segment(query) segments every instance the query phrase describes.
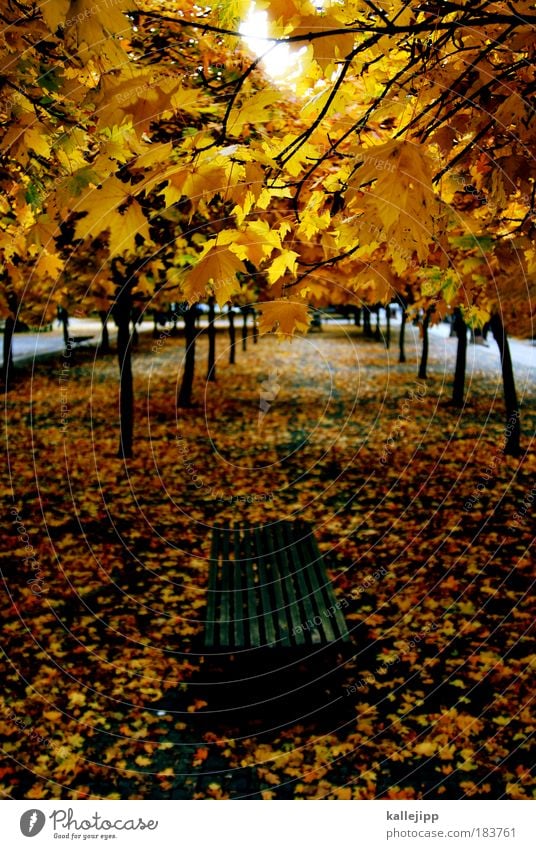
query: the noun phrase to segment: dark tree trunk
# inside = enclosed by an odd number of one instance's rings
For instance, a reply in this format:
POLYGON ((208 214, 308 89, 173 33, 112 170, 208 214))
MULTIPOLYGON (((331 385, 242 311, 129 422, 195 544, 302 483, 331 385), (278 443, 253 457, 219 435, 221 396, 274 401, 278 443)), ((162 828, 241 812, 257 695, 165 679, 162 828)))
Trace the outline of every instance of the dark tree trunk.
POLYGON ((354 311, 354 323, 357 327, 361 326, 361 309, 356 307, 354 311))
POLYGON ((138 324, 142 313, 139 307, 133 307, 132 312, 131 318, 132 324, 132 343, 134 347, 137 347, 139 341, 138 324))
POLYGON ((507 420, 505 435, 505 444, 504 453, 513 456, 519 456, 521 452, 520 441, 521 432, 520 419, 520 413, 509 345, 506 331, 499 315, 495 313, 490 320, 490 328, 498 345, 501 359, 503 382, 503 387, 507 420))
POLYGON ((120 379, 120 433, 118 453, 118 458, 131 458, 133 454, 133 437, 134 405, 130 324, 132 304, 131 286, 127 284, 117 293, 114 315, 118 330, 117 335, 117 350, 120 379))
POLYGON ((105 311, 99 311, 99 317, 101 321, 102 329, 102 336, 100 345, 100 349, 102 353, 106 354, 110 352, 110 347, 108 327, 107 323, 108 319, 108 313, 105 311))
POLYGON ((430 319, 432 313, 430 308, 427 309, 423 319, 423 331, 422 352, 418 374, 419 379, 427 379, 427 367, 429 347, 429 343, 428 330, 430 319))
POLYGON ((385 345, 386 349, 390 349, 391 337, 391 309, 389 303, 386 307, 386 324, 385 345))
POLYGON ((212 295, 208 301, 209 308, 208 319, 208 357, 207 380, 212 382, 216 380, 215 351, 216 339, 215 316, 215 299, 212 295))
POLYGON ((62 325, 63 333, 63 339, 66 349, 69 345, 69 315, 67 309, 61 309, 60 320, 62 325))
POLYGON ((381 337, 380 324, 380 308, 378 305, 376 313, 376 325, 374 337, 375 337, 376 341, 380 341, 381 337))
POLYGON ((236 337, 234 321, 234 314, 233 310, 230 306, 228 310, 229 328, 229 364, 235 364, 236 346, 235 339, 236 337))
POLYGON ((256 344, 258 343, 258 339, 259 333, 258 334, 257 314, 255 310, 252 311, 253 323, 253 343, 256 344))
POLYGON ((174 308, 171 317, 172 325, 170 335, 174 337, 178 335, 177 321, 178 323, 178 317, 176 313, 177 306, 175 303, 173 306, 174 308))
POLYGON ((458 339, 455 370, 453 386, 452 404, 457 407, 463 407, 465 391, 466 357, 467 347, 467 326, 462 315, 461 309, 457 307, 454 312, 453 327, 458 339))
POLYGON ((247 350, 247 341, 248 331, 247 322, 248 310, 245 308, 243 308, 242 313, 243 313, 242 332, 242 350, 245 351, 247 350))
POLYGON ((365 306, 363 309, 363 333, 365 337, 370 338, 373 336, 371 325, 371 312, 369 307, 365 306))
POLYGON ((402 309, 400 330, 399 335, 399 363, 406 363, 405 346, 405 331, 407 319, 407 314, 405 304, 402 304, 402 309))
POLYGON ((15 320, 9 315, 5 320, 3 340, 3 356, 2 375, 6 391, 7 391, 10 377, 14 370, 12 345, 15 328, 15 320))
POLYGON ((185 333, 185 355, 183 375, 176 405, 180 408, 189 408, 192 404, 192 392, 195 369, 195 352, 197 309, 195 304, 184 313, 185 333))

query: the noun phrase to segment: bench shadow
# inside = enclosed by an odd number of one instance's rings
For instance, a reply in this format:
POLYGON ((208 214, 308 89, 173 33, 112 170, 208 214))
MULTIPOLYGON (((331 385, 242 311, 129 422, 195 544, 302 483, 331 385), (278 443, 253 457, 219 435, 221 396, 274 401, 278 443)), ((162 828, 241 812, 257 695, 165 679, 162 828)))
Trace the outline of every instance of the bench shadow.
POLYGON ((290 650, 262 649, 235 654, 206 655, 199 674, 183 691, 172 691, 151 706, 151 710, 178 714, 198 736, 210 731, 222 737, 236 738, 271 735, 299 725, 317 734, 333 733, 339 728, 355 721, 354 700, 347 697, 345 655, 334 646, 325 646, 313 654, 290 650))

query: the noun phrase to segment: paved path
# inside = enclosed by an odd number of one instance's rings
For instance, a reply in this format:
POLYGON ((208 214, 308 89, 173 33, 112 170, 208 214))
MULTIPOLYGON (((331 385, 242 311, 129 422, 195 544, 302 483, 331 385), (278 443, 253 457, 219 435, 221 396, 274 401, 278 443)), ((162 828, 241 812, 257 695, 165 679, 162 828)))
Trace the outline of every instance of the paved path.
MULTIPOLYGON (((472 365, 491 371, 500 370, 500 358, 498 346, 490 332, 487 339, 488 346, 468 344, 467 360, 468 368, 472 365)), ((509 344, 514 367, 532 370, 536 368, 536 343, 530 340, 526 340, 509 337, 509 344)), ((455 356, 457 341, 456 337, 450 337, 450 325, 443 323, 430 328, 431 343, 434 347, 436 354, 439 354, 440 346, 444 348, 445 354, 451 354, 455 356)), ((418 329, 409 323, 406 328, 406 354, 410 355, 410 351, 417 350, 419 355, 421 346, 418 329)), ((337 326, 353 332, 353 318, 351 324, 344 319, 330 319, 323 322, 324 330, 337 326)), ((394 349, 398 344, 398 332, 401 322, 397 319, 391 319, 391 345, 394 349)), ((382 321, 381 330, 385 332, 385 325, 382 321)), ((357 333, 363 332, 358 328, 357 333)))
MULTIPOLYGON (((54 321, 54 329, 50 332, 15 334, 13 344, 14 362, 31 361, 37 357, 53 353, 60 353, 64 347, 62 331, 54 321)), ((468 364, 473 361, 483 368, 498 369, 500 365, 498 348, 491 334, 488 334, 489 347, 468 345, 468 364)), ((514 367, 536 368, 536 344, 528 340, 510 338, 510 347, 514 367)), ((92 346, 98 344, 101 337, 101 326, 99 320, 85 319, 70 319, 69 329, 73 337, 91 336, 87 343, 92 346)), ((455 351, 456 339, 449 339, 450 326, 445 323, 431 328, 431 336, 437 340, 444 339, 445 347, 455 351)), ((350 329, 353 325, 341 320, 331 319, 324 323, 324 329, 339 326, 350 329)), ((412 344, 418 344, 417 331, 410 325, 407 329, 407 337, 408 343, 413 338, 412 344)), ((137 327, 141 333, 152 332, 153 324, 149 319, 137 327)), ((393 318, 392 323, 393 347, 396 343, 396 338, 399 322, 393 318)), ((113 322, 109 322, 109 330, 110 342, 115 339, 117 331, 113 322)), ((217 320, 218 327, 227 327, 227 320, 222 318, 217 320)), ((240 319, 237 315, 237 336, 240 331, 240 319)), ((0 349, 0 363, 2 358, 0 349)))
MULTIPOLYGON (((64 351, 63 331, 55 320, 52 331, 16 333, 13 338, 13 359, 15 363, 30 362, 38 357, 64 351)), ((87 341, 80 344, 94 346, 101 341, 101 324, 99 320, 87 319, 76 319, 72 318, 69 322, 69 332, 74 339, 82 337, 90 337, 87 341)), ((116 338, 117 330, 113 322, 108 322, 108 327, 110 342, 116 338)), ((147 321, 137 328, 142 332, 152 331, 152 321, 147 321)), ((0 350, 0 362, 4 361, 0 350)))

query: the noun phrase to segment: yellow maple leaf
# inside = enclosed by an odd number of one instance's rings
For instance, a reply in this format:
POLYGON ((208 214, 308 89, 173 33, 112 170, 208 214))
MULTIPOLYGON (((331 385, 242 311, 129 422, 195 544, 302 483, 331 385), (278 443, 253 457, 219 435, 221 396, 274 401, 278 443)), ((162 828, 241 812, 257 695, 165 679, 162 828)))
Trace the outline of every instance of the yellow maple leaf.
POLYGON ((266 9, 268 17, 268 22, 270 26, 270 35, 279 36, 290 31, 293 23, 297 23, 304 14, 311 9, 310 4, 299 0, 257 0, 256 6, 260 9, 266 9))
POLYGON ((231 111, 227 125, 227 134, 231 136, 239 136, 241 133, 245 124, 259 124, 266 123, 270 118, 269 107, 277 101, 281 99, 281 93, 273 90, 261 91, 245 99, 242 105, 238 108, 231 111))
POLYGON ((68 696, 70 705, 76 705, 81 706, 86 704, 86 698, 85 694, 79 691, 71 691, 68 696))
POLYGON ((260 219, 248 223, 244 231, 235 231, 235 235, 233 239, 233 251, 242 259, 248 258, 254 265, 258 265, 276 249, 281 250, 281 230, 276 230, 266 221, 260 219))
POLYGON ((100 187, 91 189, 85 192, 80 202, 75 208, 75 212, 85 212, 86 216, 77 222, 75 228, 75 238, 84 239, 89 236, 97 236, 110 226, 109 216, 130 197, 129 187, 112 175, 105 180, 100 187))
MULTIPOLYGON (((341 22, 329 14, 313 14, 302 17, 298 26, 294 27, 292 35, 307 35, 311 33, 317 34, 321 31, 339 30, 338 34, 327 34, 323 37, 314 39, 312 43, 314 54, 314 58, 324 72, 331 65, 336 61, 344 59, 351 51, 354 45, 355 35, 351 32, 341 33, 341 22)), ((305 39, 303 43, 297 41, 297 47, 311 43, 305 39)))
POLYGON ((118 41, 112 37, 119 34, 126 36, 131 27, 129 20, 124 13, 130 11, 132 6, 130 0, 116 0, 112 3, 100 4, 92 0, 72 0, 66 14, 65 25, 65 43, 69 50, 86 66, 92 59, 101 69, 110 70, 123 66, 127 58, 118 41))
POLYGON ((59 25, 64 23, 70 4, 70 0, 54 0, 54 3, 49 0, 36 0, 44 20, 52 33, 55 33, 59 25))
POLYGON ((436 749, 436 743, 429 741, 425 741, 417 744, 414 748, 414 752, 419 755, 427 756, 427 757, 431 756, 435 753, 436 749))
POLYGON ((121 214, 116 212, 110 217, 109 232, 110 230, 109 244, 110 254, 113 255, 135 252, 136 246, 135 235, 142 236, 146 244, 153 244, 150 238, 148 222, 139 203, 133 199, 129 204, 125 212, 121 214))
POLYGON ((172 776, 174 775, 174 771, 172 767, 168 767, 163 770, 161 770, 157 773, 157 777, 159 778, 168 776, 172 776))
POLYGON ((310 321, 307 303, 282 299, 272 301, 259 304, 258 309, 262 315, 259 324, 259 333, 265 333, 276 332, 278 336, 285 337, 291 336, 296 332, 306 332, 310 321))
POLYGON ((373 184, 371 194, 375 197, 379 224, 378 239, 386 244, 392 254, 402 256, 411 255, 416 252, 420 261, 427 260, 432 240, 439 236, 438 223, 438 203, 432 184, 431 167, 423 146, 405 141, 392 140, 384 144, 367 148, 360 148, 355 151, 356 159, 363 163, 352 180, 351 193, 359 197, 359 187, 373 184))
POLYGON ((389 266, 386 262, 379 261, 366 267, 351 277, 350 285, 353 290, 359 293, 367 295, 367 299, 373 302, 377 301, 383 303, 388 302, 393 296, 393 294, 396 290, 395 283, 395 279, 389 266))
POLYGON ((135 758, 135 763, 140 766, 149 766, 151 763, 151 759, 145 756, 141 755, 140 755, 135 758))
POLYGON ((47 159, 50 157, 51 149, 50 143, 45 133, 35 127, 31 127, 24 133, 25 144, 37 154, 47 159))
POLYGON ((56 280, 64 267, 64 262, 60 257, 45 250, 40 252, 39 256, 34 265, 34 270, 38 277, 48 279, 56 280))
POLYGON ((246 273, 246 269, 241 259, 227 245, 221 246, 215 244, 215 240, 210 240, 209 247, 197 264, 184 275, 182 283, 182 290, 185 297, 190 303, 206 298, 207 294, 213 294, 220 308, 235 294, 240 290, 240 284, 236 276, 239 272, 246 273))
POLYGON ((296 263, 298 257, 297 253, 291 250, 284 250, 277 256, 268 269, 268 277, 270 284, 274 284, 279 279, 285 275, 287 271, 295 275, 296 263))
POLYGON ((456 765, 457 769, 468 772, 477 769, 479 766, 470 759, 466 759, 463 763, 457 763, 456 765))

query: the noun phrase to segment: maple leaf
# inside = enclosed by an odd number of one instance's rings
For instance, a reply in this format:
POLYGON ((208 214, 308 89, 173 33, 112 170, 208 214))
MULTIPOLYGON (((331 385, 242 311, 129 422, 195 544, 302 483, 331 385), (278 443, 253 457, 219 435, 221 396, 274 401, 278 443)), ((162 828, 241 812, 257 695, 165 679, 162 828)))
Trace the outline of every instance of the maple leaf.
POLYGON ((426 261, 430 252, 430 242, 439 235, 438 201, 433 189, 430 164, 424 147, 404 141, 395 140, 375 147, 358 149, 355 156, 364 163, 356 172, 356 184, 362 186, 373 182, 372 194, 379 224, 378 235, 393 255, 412 255, 414 250, 421 261, 426 261))
POLYGON ((126 59, 126 55, 119 43, 113 36, 120 34, 126 36, 132 26, 124 13, 130 11, 132 7, 130 0, 116 0, 112 3, 100 4, 90 0, 71 0, 65 22, 65 42, 80 62, 86 64, 91 61, 104 70, 112 70, 123 65, 126 59))
POLYGON ((42 278, 56 280, 63 269, 65 264, 61 258, 55 254, 49 253, 46 249, 40 252, 34 266, 34 270, 38 277, 42 278))
MULTIPOLYGON (((312 33, 316 34, 320 31, 338 30, 339 32, 315 39, 312 43, 314 58, 324 72, 337 60, 343 60, 353 48, 355 36, 350 31, 346 34, 340 32, 341 28, 341 21, 327 13, 302 16, 299 23, 293 27, 292 35, 306 35, 312 33)), ((302 45, 306 45, 310 42, 305 40, 302 45)), ((302 46, 301 41, 297 44, 302 46)))
POLYGON ((307 303, 281 299, 259 304, 258 309, 261 314, 259 329, 260 333, 270 333, 275 331, 279 337, 290 337, 296 332, 307 332, 310 320, 307 303))
POLYGON ((242 131, 245 124, 259 124, 266 123, 270 118, 270 114, 269 110, 272 105, 279 100, 281 96, 279 92, 267 90, 258 92, 246 99, 240 107, 232 110, 227 123, 227 131, 229 136, 239 136, 242 131))
POLYGON ((268 269, 268 279, 271 285, 272 284, 285 275, 287 271, 293 274, 295 273, 297 260, 299 255, 295 252, 291 250, 283 250, 271 263, 268 269))
POLYGON ((120 181, 113 175, 103 182, 101 188, 87 190, 76 208, 76 212, 86 212, 85 216, 75 223, 75 238, 85 239, 90 236, 95 237, 109 230, 109 246, 111 255, 136 252, 136 236, 141 236, 146 244, 152 244, 147 219, 138 201, 132 197, 129 186, 120 181))
POLYGON ((54 0, 54 3, 49 0, 37 0, 37 4, 46 23, 52 33, 55 33, 60 25, 64 23, 70 6, 71 0, 54 0))
POLYGON ((241 259, 227 246, 219 246, 214 239, 210 241, 202 257, 182 278, 182 290, 186 299, 191 303, 204 299, 210 294, 214 295, 220 308, 235 294, 240 291, 240 284, 236 277, 237 273, 246 273, 246 269, 241 259))
POLYGON ((153 244, 150 235, 148 222, 139 203, 132 199, 123 213, 112 215, 109 227, 110 234, 109 239, 109 248, 111 256, 126 253, 134 253, 137 245, 136 236, 142 237, 146 245, 153 244))
POLYGON ((128 185, 123 183, 112 174, 99 187, 87 190, 75 208, 77 212, 85 212, 86 216, 77 222, 75 228, 75 237, 83 240, 89 236, 97 236, 110 227, 110 218, 113 213, 117 213, 118 208, 131 197, 128 185))
POLYGON ((209 752, 208 748, 204 747, 196 748, 193 758, 192 763, 193 766, 199 766, 207 759, 209 752))
POLYGON ((248 258, 253 264, 257 266, 276 249, 281 250, 281 240, 284 229, 284 225, 278 230, 275 229, 266 221, 260 219, 252 222, 248 222, 244 230, 235 232, 233 239, 233 251, 242 259, 248 258))

